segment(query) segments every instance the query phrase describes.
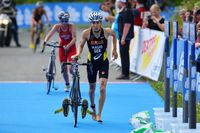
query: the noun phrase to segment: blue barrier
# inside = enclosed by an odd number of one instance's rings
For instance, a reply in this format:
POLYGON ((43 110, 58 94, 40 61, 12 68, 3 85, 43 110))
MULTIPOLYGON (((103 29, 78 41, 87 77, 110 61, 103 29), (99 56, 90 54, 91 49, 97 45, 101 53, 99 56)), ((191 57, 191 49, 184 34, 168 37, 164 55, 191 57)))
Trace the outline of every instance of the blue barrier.
POLYGON ((177 117, 177 97, 178 83, 177 79, 178 79, 177 62, 177 46, 178 30, 178 23, 179 22, 175 21, 173 23, 173 67, 172 76, 173 74, 172 78, 173 84, 172 82, 173 96, 172 104, 173 112, 173 117, 177 117))
MULTIPOLYGON (((70 20, 72 23, 79 24, 87 24, 88 22, 88 14, 92 11, 99 11, 99 4, 101 3, 95 2, 97 3, 92 2, 90 3, 72 2, 58 2, 56 3, 45 3, 45 5, 44 7, 50 20, 50 23, 55 23, 58 21, 57 16, 58 12, 62 10, 68 11, 70 14, 71 15, 70 20)), ((23 5, 17 5, 18 15, 17 13, 17 18, 18 24, 20 28, 27 28, 31 26, 31 20, 33 9, 37 6, 34 4, 25 4, 23 5)), ((176 8, 170 7, 167 8, 166 11, 161 12, 161 14, 165 19, 169 19, 175 9, 176 8)), ((102 12, 103 16, 106 16, 107 14, 108 13, 102 12)))
POLYGON ((164 95, 164 111, 166 112, 170 112, 170 57, 169 44, 170 28, 170 23, 169 21, 165 21, 165 34, 166 38, 165 43, 165 50, 164 57, 165 55, 164 60, 165 68, 164 72, 165 76, 164 81, 164 92, 165 90, 164 95))
MULTIPOLYGON (((177 91, 179 87, 179 91, 183 90, 183 122, 186 123, 189 121, 189 128, 191 129, 195 129, 196 127, 196 98, 197 100, 196 91, 198 86, 197 77, 195 55, 196 54, 198 53, 195 48, 196 32, 196 25, 192 23, 186 23, 188 22, 183 23, 183 37, 178 40, 176 40, 177 36, 177 22, 173 22, 173 32, 174 32, 173 36, 173 40, 171 49, 170 54, 171 63, 171 72, 170 79, 173 90, 173 97, 172 101, 173 109, 173 117, 177 117, 177 91), (181 81, 178 84, 177 80, 181 81)), ((165 82, 166 80, 167 76, 166 78, 165 76, 165 82)), ((167 65, 164 67, 167 68, 167 65)), ((166 45, 168 45, 167 42, 166 45)))
MULTIPOLYGON (((87 24, 88 22, 88 16, 91 11, 98 11, 99 9, 99 3, 76 3, 63 2, 59 3, 45 3, 45 5, 44 7, 47 12, 48 18, 49 16, 50 23, 55 23, 58 21, 57 14, 62 10, 68 11, 70 14, 70 22, 77 24, 87 24)), ((28 4, 24 5, 18 5, 17 8, 18 12, 17 19, 19 27, 24 28, 30 27, 31 25, 31 21, 32 13, 35 7, 36 7, 35 4, 28 4)))

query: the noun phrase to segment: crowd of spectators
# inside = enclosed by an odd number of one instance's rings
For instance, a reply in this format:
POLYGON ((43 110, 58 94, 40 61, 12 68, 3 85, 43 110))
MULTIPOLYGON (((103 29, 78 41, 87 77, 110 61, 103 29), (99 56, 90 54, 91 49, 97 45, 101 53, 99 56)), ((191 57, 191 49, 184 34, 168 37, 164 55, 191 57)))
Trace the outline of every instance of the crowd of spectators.
MULTIPOLYGON (((129 46, 127 40, 131 40, 126 38, 127 34, 128 35, 130 36, 130 30, 133 30, 133 34, 134 32, 134 27, 129 26, 128 30, 125 25, 128 24, 136 26, 140 26, 142 28, 147 28, 160 31, 164 31, 164 23, 165 19, 161 15, 161 9, 162 11, 163 7, 162 5, 161 7, 159 2, 166 2, 163 0, 115 0, 106 0, 100 4, 100 9, 103 11, 107 12, 109 15, 105 17, 105 20, 110 23, 115 23, 115 25, 113 29, 116 31, 118 38, 120 46, 121 49, 122 47, 122 39, 126 41, 125 46, 129 46), (121 2, 126 4, 126 5, 125 9, 128 10, 129 14, 123 20, 120 16, 124 9, 121 9, 119 6, 121 2), (126 31, 127 32, 124 38, 124 31, 126 31), (129 20, 132 19, 131 21, 129 20)), ((196 2, 198 3, 194 3, 194 5, 193 9, 189 9, 183 8, 179 10, 179 16, 182 22, 186 22, 195 23, 197 28, 197 33, 196 48, 200 47, 200 2, 196 2)), ((125 77, 123 75, 127 75, 126 69, 130 68, 126 65, 129 65, 127 59, 130 56, 126 55, 124 58, 122 50, 121 52, 120 50, 120 54, 122 66, 122 75, 118 78, 120 79, 125 77), (123 60, 127 60, 125 62, 125 64, 123 60), (123 72, 125 71, 126 73, 123 72)), ((182 34, 182 29, 180 25, 179 30, 179 35, 181 38, 182 34)), ((127 51, 129 48, 125 50, 127 53, 127 51)), ((132 35, 133 38, 135 36, 133 35, 132 35)))
POLYGON ((106 0, 100 4, 100 9, 108 14, 105 18, 105 21, 111 23, 115 22, 113 28, 117 35, 117 37, 119 41, 119 50, 121 59, 122 69, 121 73, 122 74, 117 77, 118 80, 129 79, 130 59, 129 54, 130 42, 131 40, 134 36, 134 25, 139 26, 143 28, 147 28, 156 30, 160 31, 164 31, 164 19, 160 14, 161 10, 156 0, 153 1, 149 0, 106 0))

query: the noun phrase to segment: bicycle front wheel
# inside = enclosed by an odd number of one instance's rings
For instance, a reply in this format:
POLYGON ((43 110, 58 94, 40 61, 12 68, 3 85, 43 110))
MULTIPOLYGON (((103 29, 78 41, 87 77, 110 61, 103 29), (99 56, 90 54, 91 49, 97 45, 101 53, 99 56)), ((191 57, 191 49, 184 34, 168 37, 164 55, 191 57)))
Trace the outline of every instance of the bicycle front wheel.
POLYGON ((74 108, 74 127, 78 126, 77 125, 77 121, 78 113, 78 103, 74 103, 73 110, 74 108))

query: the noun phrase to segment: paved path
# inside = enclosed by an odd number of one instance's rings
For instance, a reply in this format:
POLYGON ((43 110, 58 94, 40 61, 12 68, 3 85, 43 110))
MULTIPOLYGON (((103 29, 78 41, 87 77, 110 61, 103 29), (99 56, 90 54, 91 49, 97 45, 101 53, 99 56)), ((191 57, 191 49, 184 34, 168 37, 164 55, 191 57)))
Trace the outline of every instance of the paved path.
MULTIPOLYGON (((27 30, 20 30, 19 33, 20 42, 22 45, 21 49, 16 47, 14 42, 11 43, 11 47, 9 48, 0 48, 0 81, 45 81, 45 75, 43 71, 42 72, 42 67, 47 66, 48 61, 49 59, 48 58, 50 54, 50 48, 46 48, 46 50, 44 54, 40 54, 41 46, 39 49, 37 53, 32 53, 32 49, 28 48, 28 46, 30 42, 30 32, 27 30)), ((120 73, 120 71, 116 71, 113 67, 110 67, 109 81, 111 82, 115 82, 117 80, 115 79, 120 73)), ((86 72, 86 68, 81 67, 83 68, 80 68, 81 81, 83 82, 87 82, 86 72)), ((60 73, 60 67, 59 62, 57 57, 57 70, 56 81, 63 81, 63 79, 60 73)), ((87 57, 87 46, 85 45, 84 51, 80 62, 85 62, 87 57)), ((77 31, 77 46, 80 41, 81 33, 83 29, 77 31)), ((58 39, 55 35, 52 40, 58 41, 58 39)), ((109 39, 109 46, 111 45, 110 40, 112 39, 109 39)), ((108 47, 108 51, 110 51, 110 47, 108 47)), ((110 52, 107 53, 110 54, 110 52)))

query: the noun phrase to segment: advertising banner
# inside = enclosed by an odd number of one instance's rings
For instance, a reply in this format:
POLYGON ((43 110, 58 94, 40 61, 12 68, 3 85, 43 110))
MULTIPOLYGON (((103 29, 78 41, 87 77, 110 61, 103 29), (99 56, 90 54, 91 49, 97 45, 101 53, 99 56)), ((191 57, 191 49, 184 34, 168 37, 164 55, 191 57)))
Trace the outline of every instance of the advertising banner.
POLYGON ((149 78, 153 80, 157 81, 159 76, 162 65, 164 49, 165 39, 164 33, 162 32, 157 31, 148 29, 142 29, 141 32, 141 36, 140 40, 141 44, 138 59, 138 71, 137 73, 141 75, 149 78))
MULTIPOLYGON (((44 8, 47 12, 48 18, 49 16, 50 23, 54 23, 58 22, 57 14, 58 16, 58 14, 61 10, 68 11, 70 15, 70 22, 77 24, 87 24, 88 22, 88 16, 91 11, 99 11, 99 3, 80 3, 74 2, 72 3, 66 2, 58 3, 44 3, 44 8)), ((19 27, 23 28, 30 27, 31 25, 31 20, 33 11, 36 7, 36 5, 34 4, 27 4, 25 5, 18 5, 17 8, 17 20, 19 27)), ((44 22, 46 22, 45 18, 43 16, 44 22)), ((104 12, 103 14, 105 15, 104 12)))
MULTIPOLYGON (((148 29, 141 29, 140 27, 136 26, 134 26, 134 31, 135 37, 131 40, 130 47, 130 52, 129 50, 130 58, 130 71, 151 79, 157 81, 160 74, 161 69, 163 60, 163 56, 165 43, 165 39, 164 32, 157 31, 148 29)), ((120 56, 118 59, 114 61, 117 65, 121 66, 121 61, 120 56)), ((118 43, 118 54, 119 52, 119 41, 118 43)))

